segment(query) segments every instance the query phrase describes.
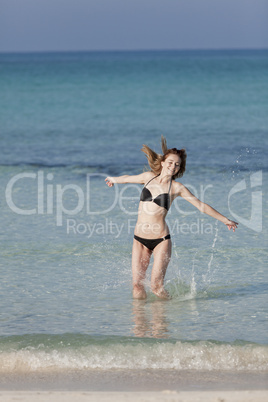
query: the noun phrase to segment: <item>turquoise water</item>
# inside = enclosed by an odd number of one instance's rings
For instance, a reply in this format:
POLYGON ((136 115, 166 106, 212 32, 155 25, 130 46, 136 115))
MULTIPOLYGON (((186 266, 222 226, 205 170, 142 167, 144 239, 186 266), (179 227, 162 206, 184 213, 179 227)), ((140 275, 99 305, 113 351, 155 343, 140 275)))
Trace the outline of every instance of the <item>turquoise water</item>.
POLYGON ((139 362, 144 368, 265 370, 268 362, 267 315, 267 156, 268 140, 267 94, 268 86, 268 51, 201 52, 123 52, 28 54, 0 54, 0 124, 1 242, 1 315, 0 348, 2 356, 0 367, 1 371, 58 368, 135 368, 139 362), (166 277, 166 286, 173 299, 164 303, 150 292, 150 264, 146 285, 149 298, 144 302, 133 300, 131 294, 131 247, 138 203, 141 186, 119 186, 110 190, 103 181, 107 175, 138 174, 144 170, 146 159, 140 151, 143 142, 160 152, 160 135, 165 134, 169 147, 187 148, 188 157, 186 173, 181 181, 201 199, 240 224, 236 233, 229 232, 223 224, 201 214, 184 200, 174 202, 167 218, 172 237, 173 253, 166 277))

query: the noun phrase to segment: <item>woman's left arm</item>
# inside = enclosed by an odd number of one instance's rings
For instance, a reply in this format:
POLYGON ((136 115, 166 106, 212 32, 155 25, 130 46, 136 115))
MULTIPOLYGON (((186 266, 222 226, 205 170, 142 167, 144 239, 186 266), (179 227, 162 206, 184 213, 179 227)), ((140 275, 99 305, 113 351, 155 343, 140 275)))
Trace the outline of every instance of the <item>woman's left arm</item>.
POLYGON ((178 189, 176 196, 180 195, 183 198, 189 202, 196 207, 199 211, 208 215, 224 223, 228 228, 230 230, 232 229, 234 232, 237 227, 238 223, 227 218, 209 205, 201 201, 196 197, 183 185, 179 183, 176 183, 180 185, 177 187, 177 191, 178 189))

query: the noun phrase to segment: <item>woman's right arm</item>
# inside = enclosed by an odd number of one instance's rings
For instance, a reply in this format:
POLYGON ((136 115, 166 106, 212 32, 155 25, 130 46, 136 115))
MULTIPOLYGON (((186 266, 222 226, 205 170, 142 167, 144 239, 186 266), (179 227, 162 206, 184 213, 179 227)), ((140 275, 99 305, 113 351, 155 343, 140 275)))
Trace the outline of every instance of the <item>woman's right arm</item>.
POLYGON ((112 187, 115 183, 118 184, 134 183, 137 184, 145 184, 150 178, 152 174, 151 172, 144 172, 144 173, 137 175, 125 175, 117 177, 107 177, 105 180, 106 184, 110 187, 112 187))

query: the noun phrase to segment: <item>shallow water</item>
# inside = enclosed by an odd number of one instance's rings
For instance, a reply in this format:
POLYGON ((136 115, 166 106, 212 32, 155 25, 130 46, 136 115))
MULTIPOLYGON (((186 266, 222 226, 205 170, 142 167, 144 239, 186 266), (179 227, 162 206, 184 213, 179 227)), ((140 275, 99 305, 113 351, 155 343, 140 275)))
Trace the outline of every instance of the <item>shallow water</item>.
POLYGON ((268 51, 250 52, 233 52, 160 52, 0 55, 1 115, 0 181, 2 190, 0 223, 1 233, 1 330, 0 347, 3 357, 1 370, 12 370, 22 366, 27 370, 49 367, 90 368, 134 368, 139 360, 145 368, 267 370, 267 196, 267 82, 268 51), (143 171, 146 161, 140 150, 143 142, 160 151, 159 143, 162 132, 167 136, 168 145, 188 148, 187 171, 181 181, 202 200, 229 217, 239 221, 239 230, 230 233, 223 224, 201 214, 181 199, 174 202, 167 218, 172 237, 173 253, 166 277, 166 286, 173 299, 167 302, 159 301, 150 291, 150 266, 146 283, 148 297, 145 302, 133 301, 131 295, 131 247, 141 186, 120 186, 110 189, 104 185, 106 175, 137 174, 143 171))

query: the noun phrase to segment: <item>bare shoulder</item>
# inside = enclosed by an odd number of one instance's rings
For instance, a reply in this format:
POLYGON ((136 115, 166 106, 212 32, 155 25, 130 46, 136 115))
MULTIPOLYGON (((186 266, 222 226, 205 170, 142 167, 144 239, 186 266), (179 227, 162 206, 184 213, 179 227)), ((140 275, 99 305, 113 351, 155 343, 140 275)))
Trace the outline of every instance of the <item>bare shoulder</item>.
POLYGON ((185 187, 183 184, 174 180, 172 182, 172 195, 175 197, 179 196, 185 187))
POLYGON ((146 171, 141 174, 144 181, 144 185, 145 184, 154 177, 155 177, 155 174, 151 171, 146 171))
POLYGON ((141 184, 145 184, 154 176, 153 173, 154 172, 144 172, 142 173, 137 175, 133 175, 125 176, 124 183, 130 183, 141 184))

